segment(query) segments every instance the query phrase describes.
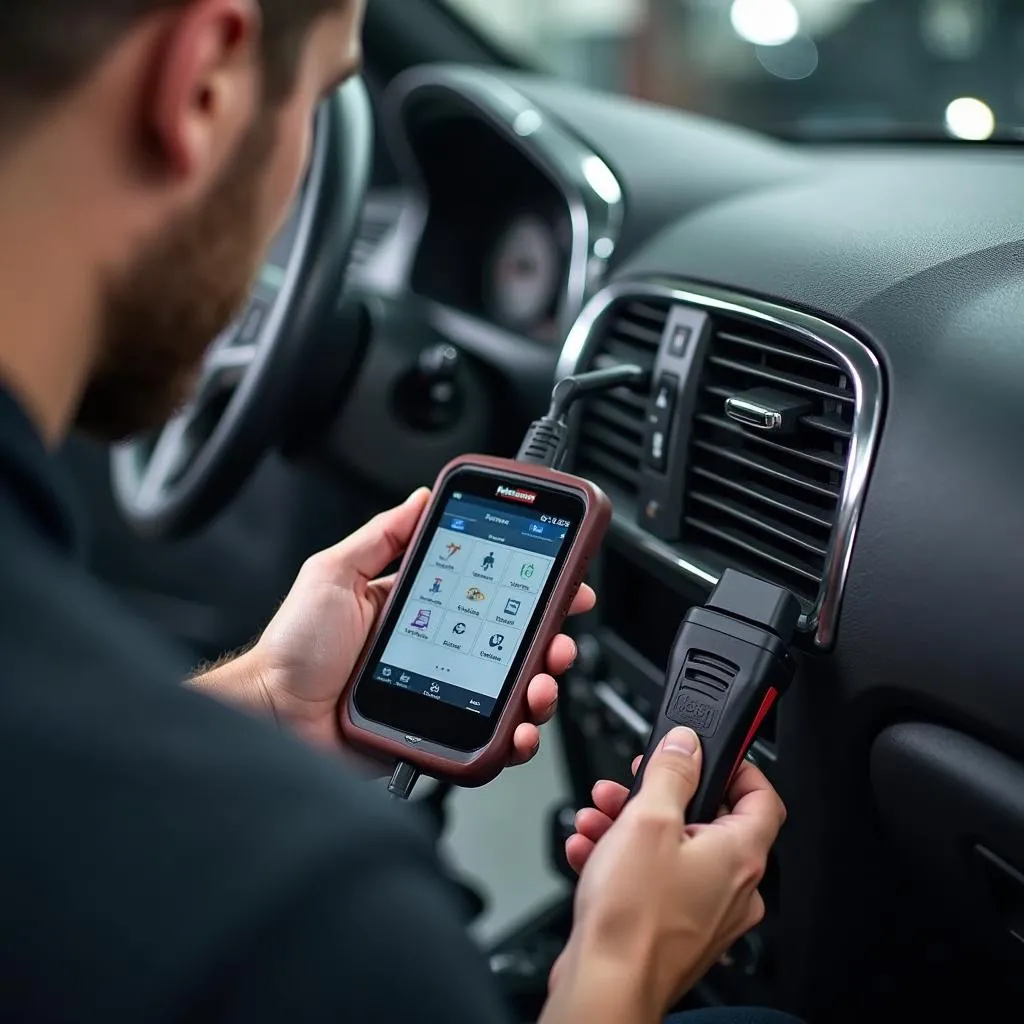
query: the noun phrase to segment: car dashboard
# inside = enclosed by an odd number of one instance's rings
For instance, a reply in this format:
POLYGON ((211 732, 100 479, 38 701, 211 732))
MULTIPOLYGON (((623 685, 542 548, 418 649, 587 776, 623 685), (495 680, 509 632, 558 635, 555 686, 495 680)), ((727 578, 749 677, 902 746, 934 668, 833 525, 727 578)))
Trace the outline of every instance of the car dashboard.
POLYGON ((580 660, 565 684, 561 725, 579 801, 597 776, 625 777, 661 699, 666 658, 679 622, 731 566, 789 587, 803 603, 799 681, 763 730, 755 752, 789 804, 790 820, 764 886, 768 916, 750 963, 727 980, 739 998, 857 1003, 857 977, 847 967, 884 955, 877 922, 898 916, 889 940, 905 943, 909 914, 924 928, 935 884, 969 937, 1001 962, 1011 955, 1024 888, 1011 882, 1024 865, 1024 689, 1018 681, 1015 618, 1024 563, 1020 524, 1024 486, 1015 439, 1024 436, 1024 269, 1024 164, 1016 147, 786 144, 697 117, 599 94, 538 76, 443 65, 410 72, 391 86, 383 123, 403 186, 372 196, 349 285, 375 309, 383 350, 368 360, 365 393, 332 440, 337 463, 387 489, 422 483, 450 457, 479 446, 508 455, 558 376, 595 367, 636 362, 652 373, 651 393, 614 392, 577 410, 566 468, 594 480, 614 498, 615 522, 593 579, 601 604, 579 629, 580 660), (389 388, 419 347, 441 344, 460 355, 465 415, 444 430, 416 431, 396 413, 370 437, 358 424, 368 410, 393 409, 389 388), (410 309, 430 327, 409 340, 410 309), (823 987, 808 998, 808 977, 823 987))

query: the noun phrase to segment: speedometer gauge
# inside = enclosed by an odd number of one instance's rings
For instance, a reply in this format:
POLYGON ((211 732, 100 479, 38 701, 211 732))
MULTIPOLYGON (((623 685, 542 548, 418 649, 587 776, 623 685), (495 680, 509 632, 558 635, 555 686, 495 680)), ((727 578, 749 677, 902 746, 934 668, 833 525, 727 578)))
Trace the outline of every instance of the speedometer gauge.
POLYGON ((560 248, 552 227, 539 217, 531 215, 516 217, 501 235, 488 268, 488 296, 494 317, 507 327, 528 330, 537 327, 552 316, 561 280, 561 261, 560 248))

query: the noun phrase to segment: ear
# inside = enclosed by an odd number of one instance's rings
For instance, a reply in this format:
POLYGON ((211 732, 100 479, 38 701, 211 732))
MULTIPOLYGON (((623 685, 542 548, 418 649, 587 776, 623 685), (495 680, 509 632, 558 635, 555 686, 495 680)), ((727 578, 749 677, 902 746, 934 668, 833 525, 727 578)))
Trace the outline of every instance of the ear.
POLYGON ((261 25, 257 0, 194 0, 171 13, 159 53, 154 63, 151 97, 146 113, 152 133, 171 172, 178 176, 198 179, 215 176, 251 125, 260 101, 261 81, 260 37, 261 25))

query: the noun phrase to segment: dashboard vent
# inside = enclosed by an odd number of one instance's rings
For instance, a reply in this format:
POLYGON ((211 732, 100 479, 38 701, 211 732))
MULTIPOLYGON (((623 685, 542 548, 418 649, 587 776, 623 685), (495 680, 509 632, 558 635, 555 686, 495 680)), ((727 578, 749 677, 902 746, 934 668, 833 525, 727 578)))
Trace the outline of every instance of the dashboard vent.
POLYGON ((812 605, 818 597, 849 460, 856 402, 855 384, 846 370, 825 351, 783 330, 743 320, 717 316, 700 390, 690 454, 682 539, 709 552, 714 562, 739 568, 783 585, 812 605), (764 388, 800 409, 792 430, 778 435, 749 428, 725 415, 727 399, 764 388))
MULTIPOLYGON (((576 470, 617 495, 635 495, 638 491, 644 439, 647 401, 645 397, 628 389, 619 389, 585 403, 581 416, 576 470)), ((623 301, 610 311, 603 335, 590 368, 597 369, 618 365, 636 364, 652 372, 671 306, 668 300, 651 299, 642 301, 623 301)))

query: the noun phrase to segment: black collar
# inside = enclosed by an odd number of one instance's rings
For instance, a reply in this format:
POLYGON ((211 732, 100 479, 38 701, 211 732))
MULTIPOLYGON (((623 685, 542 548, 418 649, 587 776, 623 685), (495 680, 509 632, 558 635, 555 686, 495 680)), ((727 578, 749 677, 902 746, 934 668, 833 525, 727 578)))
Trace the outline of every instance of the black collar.
POLYGON ((82 539, 75 518, 69 485, 55 461, 47 451, 37 430, 13 397, 0 386, 0 506, 6 505, 25 519, 32 530, 73 558, 79 553, 82 539))

